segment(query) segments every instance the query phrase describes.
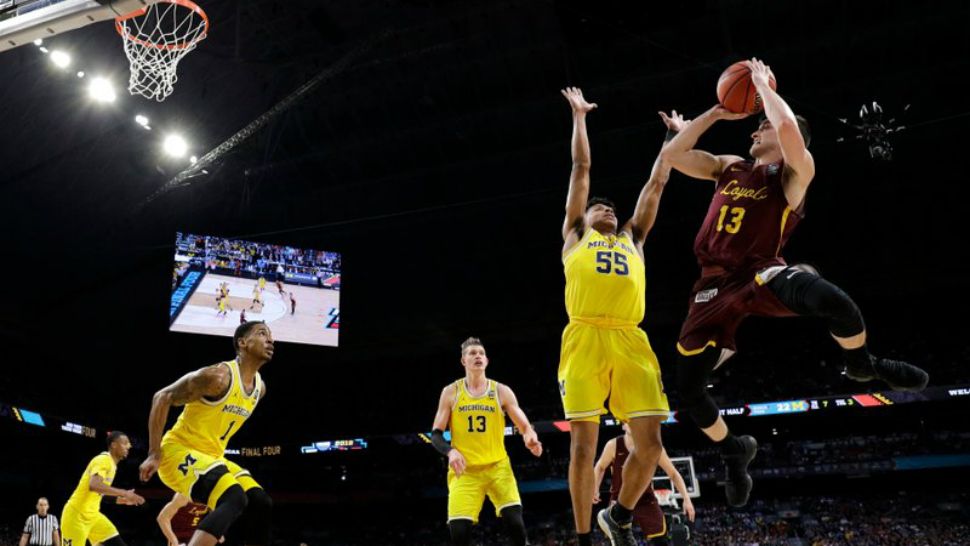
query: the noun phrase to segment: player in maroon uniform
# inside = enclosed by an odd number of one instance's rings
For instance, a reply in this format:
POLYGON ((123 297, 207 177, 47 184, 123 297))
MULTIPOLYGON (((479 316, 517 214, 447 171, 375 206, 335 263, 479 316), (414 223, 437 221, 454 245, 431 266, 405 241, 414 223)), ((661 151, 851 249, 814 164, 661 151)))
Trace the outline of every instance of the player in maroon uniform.
MULTIPOLYGON (((623 424, 624 434, 616 437, 607 442, 594 469, 596 479, 593 503, 598 503, 600 487, 607 470, 611 471, 610 502, 616 502, 622 485, 622 468, 630 454, 628 444, 633 445, 628 426, 623 424)), ((637 524, 649 544, 661 546, 669 544, 665 517, 651 483, 640 497, 633 511, 633 519, 637 524)), ((657 465, 662 468, 682 498, 683 510, 689 521, 693 522, 695 518, 695 511, 684 479, 674 465, 664 449, 662 450, 657 465)))
POLYGON ((206 505, 191 502, 187 497, 176 493, 170 502, 165 505, 156 518, 158 524, 167 540, 168 546, 178 546, 182 544, 188 544, 201 519, 210 511, 206 505))
MULTIPOLYGON (((770 69, 762 62, 754 58, 747 63, 752 72, 752 81, 763 102, 766 116, 752 135, 751 162, 734 155, 714 155, 693 148, 700 136, 718 120, 742 119, 747 114, 734 114, 717 105, 678 132, 662 153, 676 169, 691 177, 715 181, 715 191, 707 215, 695 240, 694 249, 702 272, 692 291, 690 307, 677 346, 680 355, 677 367, 681 411, 689 414, 703 431, 719 446, 728 472, 725 485, 728 504, 739 507, 746 503, 753 485, 746 468, 757 452, 757 443, 752 436, 735 436, 729 431, 706 387, 710 373, 736 351, 734 333, 745 316, 811 316, 826 319, 833 339, 843 348, 846 376, 856 381, 882 380, 897 390, 921 391, 929 381, 926 372, 911 364, 870 355, 866 346, 866 330, 859 308, 841 289, 820 277, 813 267, 802 264, 789 266, 779 254, 803 215, 805 195, 816 171, 813 158, 807 149, 809 134, 805 119, 796 117, 788 105, 768 84, 770 69)), ((660 114, 670 126, 669 117, 660 114)))

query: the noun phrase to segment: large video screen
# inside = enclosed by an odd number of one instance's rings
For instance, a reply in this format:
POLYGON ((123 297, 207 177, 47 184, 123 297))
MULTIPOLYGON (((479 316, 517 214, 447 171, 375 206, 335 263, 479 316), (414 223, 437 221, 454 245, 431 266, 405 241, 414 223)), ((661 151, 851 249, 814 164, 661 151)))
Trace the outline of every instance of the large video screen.
POLYGON ((257 320, 265 321, 272 330, 274 340, 337 347, 340 319, 341 258, 339 253, 207 236, 177 233, 170 310, 170 327, 171 331, 227 336, 232 336, 236 327, 244 321, 257 320))

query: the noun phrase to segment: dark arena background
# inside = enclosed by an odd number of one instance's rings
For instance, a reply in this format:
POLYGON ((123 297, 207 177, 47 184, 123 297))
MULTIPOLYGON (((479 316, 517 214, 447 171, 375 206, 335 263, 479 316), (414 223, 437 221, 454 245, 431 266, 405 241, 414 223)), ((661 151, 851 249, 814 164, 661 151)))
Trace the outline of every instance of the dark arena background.
MULTIPOLYGON (((675 537, 676 544, 789 546, 970 545, 970 327, 965 308, 968 102, 961 80, 970 65, 970 4, 959 2, 740 1, 704 2, 203 0, 210 32, 180 63, 173 93, 163 103, 129 95, 123 88, 130 69, 110 19, 0 52, 0 229, 4 261, 0 312, 0 546, 20 544, 24 522, 43 495, 58 518, 87 462, 103 450, 108 431, 126 431, 134 447, 118 467, 114 487, 137 490, 145 505, 102 507, 129 546, 166 544, 154 518, 172 494, 156 477, 140 483, 137 466, 146 458, 151 396, 189 371, 234 357, 230 338, 169 331, 176 232, 339 253, 339 307, 321 323, 340 332, 339 343, 277 343, 274 357, 261 371, 269 393, 230 445, 229 458, 250 470, 274 500, 272 545, 448 545, 446 463, 427 440, 442 387, 463 375, 459 346, 467 336, 481 337, 489 353, 488 375, 512 387, 545 447, 541 458, 531 457, 516 433, 506 443, 521 491, 530 544, 576 544, 567 480, 569 442, 556 382, 564 314, 561 229, 570 169, 571 111, 558 90, 577 85, 598 108, 587 116, 592 152, 592 194, 610 196, 627 219, 666 134, 657 112, 675 109, 691 119, 715 104, 717 76, 732 63, 757 56, 772 67, 782 97, 812 124, 816 176, 807 197, 806 216, 785 250, 789 263, 808 262, 853 296, 865 315, 872 353, 912 361, 931 374, 923 393, 893 393, 882 383, 850 382, 822 321, 748 319, 738 333, 739 354, 717 371, 709 388, 733 430, 759 438, 751 501, 741 509, 726 506, 718 452, 686 418, 663 425, 663 441, 671 456, 692 456, 701 490, 689 539, 675 537), (97 75, 118 87, 114 101, 97 100, 87 85, 97 75), (179 133, 185 150, 162 143, 179 133)), ((646 247, 646 331, 659 358, 672 409, 677 406, 675 345, 698 269, 691 248, 711 196, 711 186, 673 172, 646 247)), ((757 121, 720 121, 697 147, 746 156, 757 121)), ((502 526, 486 502, 473 544, 506 544, 502 526)), ((620 430, 604 420, 599 446, 620 430)), ((594 523, 594 544, 609 544, 594 523)), ((3 11, 28 2, 0 2, 3 11)))

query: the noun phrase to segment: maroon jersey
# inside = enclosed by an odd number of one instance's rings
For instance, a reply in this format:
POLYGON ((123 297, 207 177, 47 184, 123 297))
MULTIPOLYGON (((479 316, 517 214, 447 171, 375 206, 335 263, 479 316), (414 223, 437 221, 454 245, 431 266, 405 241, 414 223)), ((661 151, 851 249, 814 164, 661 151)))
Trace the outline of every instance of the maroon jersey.
POLYGON ((210 511, 205 504, 189 503, 178 511, 173 517, 171 523, 173 531, 180 542, 184 543, 188 543, 202 519, 210 511))
POLYGON ((785 264, 779 253, 802 217, 802 204, 797 211, 791 209, 784 194, 782 183, 783 162, 756 166, 751 162, 740 161, 729 165, 720 176, 706 217, 695 239, 694 250, 701 268, 719 267, 729 270, 764 267, 785 264))
MULTIPOLYGON (((622 484, 622 469, 624 464, 630 453, 625 443, 625 437, 623 435, 616 437, 616 451, 614 460, 611 469, 611 477, 610 496, 611 500, 617 500, 622 484)), ((647 488, 637 503, 637 507, 649 505, 657 503, 652 484, 652 482, 647 488)))

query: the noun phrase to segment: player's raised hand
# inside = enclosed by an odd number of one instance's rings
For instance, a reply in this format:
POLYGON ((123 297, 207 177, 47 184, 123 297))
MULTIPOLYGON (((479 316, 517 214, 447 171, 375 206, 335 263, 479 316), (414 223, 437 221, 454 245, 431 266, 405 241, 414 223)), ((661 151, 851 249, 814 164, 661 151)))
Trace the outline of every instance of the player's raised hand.
POLYGON ((155 453, 150 453, 143 463, 139 467, 139 476, 142 482, 147 482, 155 473, 158 469, 160 462, 158 455, 155 453))
POLYGON ((588 103, 583 96, 582 90, 575 87, 568 87, 561 90, 561 93, 569 103, 574 114, 584 114, 598 107, 596 103, 588 103))
POLYGON ((534 429, 530 428, 523 436, 523 440, 527 449, 535 456, 538 457, 542 455, 542 443, 538 440, 537 435, 534 429))
POLYGON ((736 120, 743 119, 751 115, 747 113, 738 113, 732 112, 723 106, 719 104, 710 109, 711 116, 712 114, 716 120, 736 120))
POLYGON ((681 114, 678 114, 676 110, 672 110, 669 116, 663 111, 657 112, 668 129, 672 131, 679 132, 690 123, 690 120, 685 120, 681 114))
POLYGON ((466 468, 466 462, 464 457, 457 449, 453 448, 449 451, 448 458, 448 463, 450 468, 454 471, 456 476, 459 477, 463 474, 466 468))
POLYGON ((745 61, 745 65, 751 70, 751 79, 756 88, 763 89, 769 85, 769 80, 775 78, 769 67, 762 61, 756 58, 752 58, 751 60, 745 61))

